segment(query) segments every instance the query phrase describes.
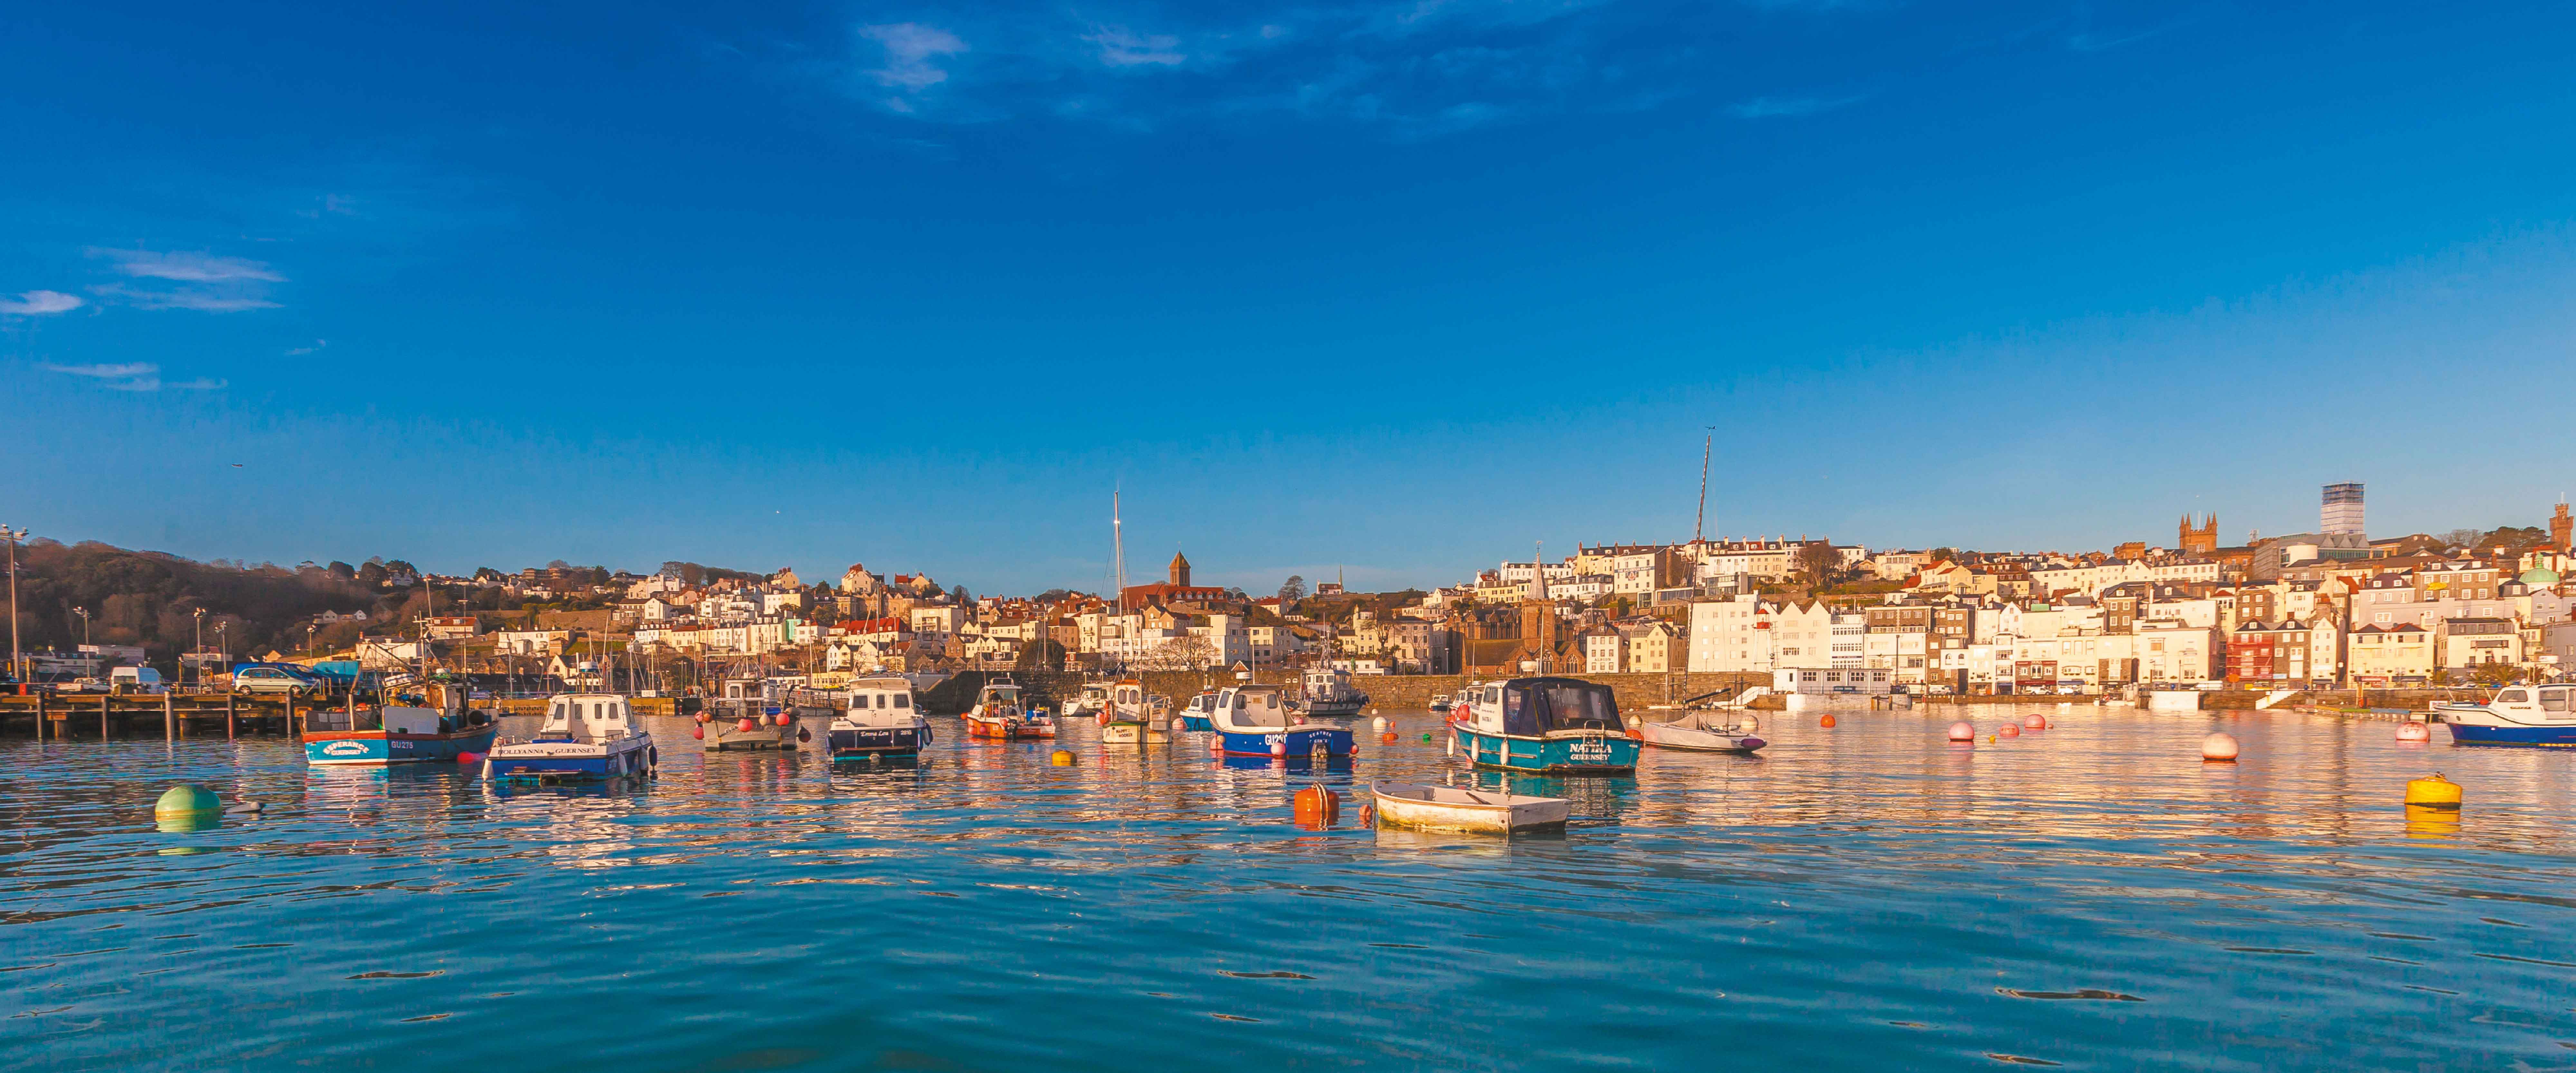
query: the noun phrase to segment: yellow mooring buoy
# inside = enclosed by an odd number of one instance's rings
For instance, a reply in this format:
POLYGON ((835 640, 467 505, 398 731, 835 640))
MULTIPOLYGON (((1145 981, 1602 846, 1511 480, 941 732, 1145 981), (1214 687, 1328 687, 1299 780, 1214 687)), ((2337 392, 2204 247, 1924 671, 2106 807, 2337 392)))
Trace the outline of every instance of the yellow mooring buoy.
POLYGON ((1075 760, 1075 754, 1069 750, 1057 749, 1051 755, 1051 763, 1055 766, 1071 766, 1075 760))
POLYGON ((2409 806, 2456 810, 2462 805, 2462 787, 2437 773, 2431 777, 2408 781, 2406 785, 2404 803, 2409 806))

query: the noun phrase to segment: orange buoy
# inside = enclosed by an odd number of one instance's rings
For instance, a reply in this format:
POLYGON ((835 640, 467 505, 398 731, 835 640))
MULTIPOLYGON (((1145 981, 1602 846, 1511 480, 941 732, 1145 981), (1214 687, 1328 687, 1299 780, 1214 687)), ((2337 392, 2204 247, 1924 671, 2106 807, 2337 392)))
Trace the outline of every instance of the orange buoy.
POLYGON ((694 714, 694 719, 697 724, 704 725, 710 722, 712 718, 709 712, 702 710, 694 714))
POLYGON ((2036 714, 2031 714, 2024 717, 2021 725, 2026 729, 2038 730, 2047 728, 2048 722, 2043 716, 2036 714))
POLYGON ((2431 733, 2428 725, 2419 721, 2409 720, 2401 724, 2397 731, 2396 740, 2402 743, 2422 743, 2431 741, 2431 733))
POLYGON ((1959 721, 1950 725, 1947 731, 1947 736, 1950 741, 1957 742, 1972 742, 1975 735, 1974 728, 1969 722, 1959 721))
POLYGON ((2020 729, 2017 725, 2010 723, 2004 723, 1997 732, 1998 736, 2008 738, 2020 736, 2020 729))
POLYGON ((1836 717, 1832 713, 1827 713, 1820 717, 1818 725, 1824 728, 1831 728, 1837 725, 1836 717))
POLYGON ((736 731, 743 733, 752 733, 759 729, 759 723, 750 717, 744 717, 736 724, 736 731))
POLYGON ((2239 743, 2231 736, 2223 732, 2213 732, 2206 737, 2202 744, 2202 756, 2205 762, 2233 762, 2238 759, 2240 750, 2239 743))
POLYGON ((1389 730, 1381 735, 1381 742, 1385 744, 1391 744, 1396 743, 1399 739, 1398 734, 1389 730))
POLYGON ((1293 814, 1300 823, 1317 823, 1329 825, 1337 820, 1341 798, 1339 794, 1318 786, 1309 786, 1295 793, 1293 800, 1293 814))

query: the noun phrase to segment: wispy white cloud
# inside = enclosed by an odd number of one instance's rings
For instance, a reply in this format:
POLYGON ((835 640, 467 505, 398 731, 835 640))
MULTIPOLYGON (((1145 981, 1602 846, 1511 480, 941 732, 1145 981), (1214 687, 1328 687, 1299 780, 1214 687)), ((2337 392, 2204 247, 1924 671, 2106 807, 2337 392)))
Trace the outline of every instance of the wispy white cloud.
POLYGON ((285 282, 287 277, 265 263, 249 259, 191 252, 174 252, 92 247, 88 254, 113 261, 115 270, 137 280, 168 281, 177 286, 112 283, 90 288, 100 298, 146 309, 180 309, 207 312, 235 312, 279 306, 270 296, 273 284, 285 282))
POLYGON ((860 37, 876 44, 881 51, 881 66, 865 71, 878 85, 895 90, 897 95, 886 100, 888 108, 904 113, 917 110, 913 99, 924 91, 949 79, 949 73, 940 60, 970 51, 966 42, 949 30, 914 22, 862 26, 857 30, 860 37))
POLYGON ((47 365, 43 367, 49 371, 96 380, 111 390, 134 392, 155 392, 163 390, 220 390, 228 387, 228 381, 206 378, 169 382, 161 378, 161 367, 154 363, 110 363, 79 365, 47 365))
POLYGON ((1760 97, 1728 105, 1727 111, 1738 118, 1751 119, 1804 116, 1844 107, 1865 99, 1865 94, 1835 97, 1760 97))
POLYGON ((1104 27, 1081 38, 1099 47, 1099 62, 1111 67, 1156 66, 1178 66, 1189 58, 1179 50, 1181 42, 1177 36, 1163 34, 1141 35, 1125 27, 1104 27))
POLYGON ((21 293, 16 299, 0 298, 0 315, 25 316, 37 316, 57 314, 77 309, 86 303, 77 296, 49 290, 33 290, 21 293))
POLYGON ((115 260, 117 269, 129 276, 189 282, 283 282, 286 278, 263 263, 246 259, 185 252, 162 253, 145 250, 94 248, 89 251, 91 255, 115 260))
POLYGON ((288 349, 284 353, 289 356, 299 356, 314 353, 327 348, 327 340, 318 339, 309 345, 288 349))

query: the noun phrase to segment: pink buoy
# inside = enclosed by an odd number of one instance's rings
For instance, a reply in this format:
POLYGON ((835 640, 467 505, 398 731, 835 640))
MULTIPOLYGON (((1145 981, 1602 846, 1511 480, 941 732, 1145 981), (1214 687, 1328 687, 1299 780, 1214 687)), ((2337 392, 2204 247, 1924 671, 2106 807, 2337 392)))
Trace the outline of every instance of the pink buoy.
POLYGON ((1975 734, 1974 728, 1969 722, 1962 721, 1951 724, 1948 728, 1947 733, 1948 740, 1955 742, 1964 742, 1973 741, 1975 734))
POLYGON ((1285 757, 1287 750, 1283 736, 1281 740, 1271 743, 1270 748, 1271 755, 1275 757, 1285 757))
POLYGON ((1997 732, 1998 737, 2013 738, 2020 736, 2020 729, 2016 724, 2004 723, 1997 732))
POLYGON ((2429 726, 2419 721, 2410 720, 2401 724, 2397 731, 2396 740, 2405 743, 2417 743, 2428 742, 2432 739, 2429 726))
POLYGON ((697 724, 704 725, 710 723, 712 718, 709 712, 702 710, 695 714, 694 719, 697 724))
POLYGON ((743 733, 751 733, 759 730, 759 722, 749 717, 744 717, 736 724, 736 731, 743 733))
POLYGON ((457 763, 461 765, 470 765, 482 763, 485 758, 484 754, 467 751, 457 754, 457 763))
POLYGON ((2238 758, 2240 749, 2239 744, 2233 737, 2223 732, 2213 732, 2206 737, 2202 744, 2202 755, 2205 762, 2235 762, 2238 758))
POLYGON ((693 728, 692 735, 694 739, 703 741, 705 737, 705 731, 702 725, 701 727, 693 728))
POLYGON ((792 724, 794 719, 791 713, 782 712, 776 716, 776 721, 777 725, 783 728, 792 724))
POLYGON ((2024 717, 2021 724, 2024 728, 2033 730, 2046 729, 2048 725, 2047 721, 2043 716, 2036 714, 2031 714, 2024 717))

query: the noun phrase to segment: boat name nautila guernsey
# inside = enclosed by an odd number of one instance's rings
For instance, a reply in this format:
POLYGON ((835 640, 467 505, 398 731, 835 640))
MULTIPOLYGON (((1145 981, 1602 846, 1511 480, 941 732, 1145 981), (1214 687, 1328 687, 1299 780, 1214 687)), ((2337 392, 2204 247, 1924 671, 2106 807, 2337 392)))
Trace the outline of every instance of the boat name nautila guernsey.
POLYGON ((1547 774, 1624 774, 1633 770, 1642 744, 1624 727, 1610 686, 1570 678, 1534 677, 1488 683, 1468 704, 1468 713, 1452 722, 1452 748, 1464 751, 1478 767, 1547 774))

